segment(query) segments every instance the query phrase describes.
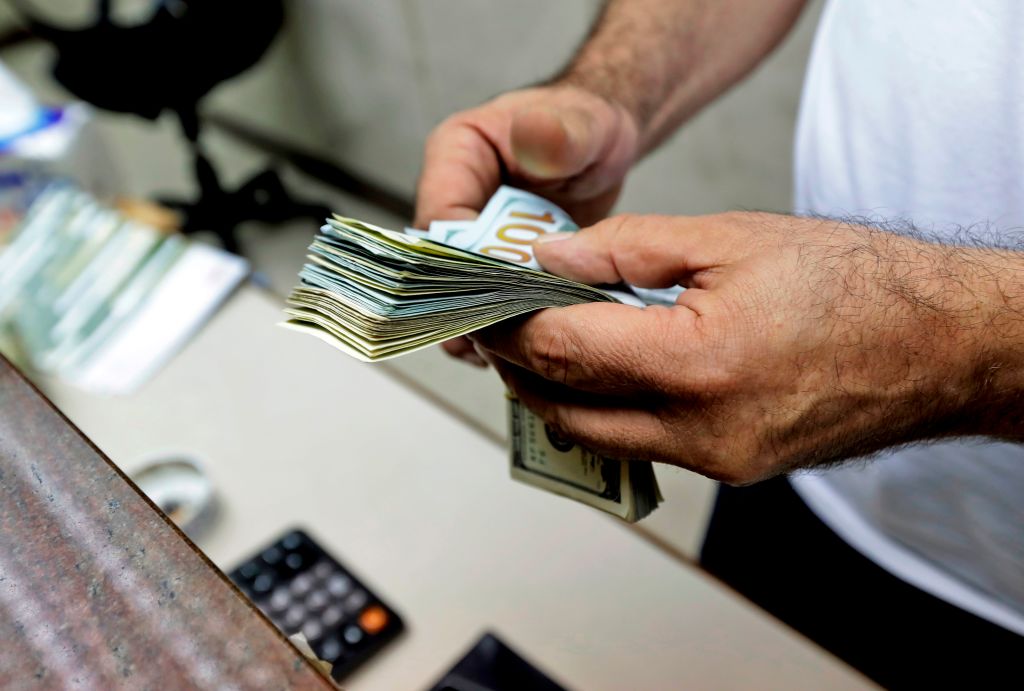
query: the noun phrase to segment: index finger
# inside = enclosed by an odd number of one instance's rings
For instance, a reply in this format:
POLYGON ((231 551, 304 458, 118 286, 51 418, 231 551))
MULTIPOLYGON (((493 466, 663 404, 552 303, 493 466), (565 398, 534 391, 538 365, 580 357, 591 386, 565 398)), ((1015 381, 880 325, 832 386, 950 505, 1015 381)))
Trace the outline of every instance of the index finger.
POLYGON ((414 225, 419 228, 426 228, 432 220, 474 220, 501 183, 501 164, 498 152, 483 132, 464 118, 456 116, 442 123, 429 137, 425 147, 423 167, 417 187, 417 198, 414 225))
POLYGON ((663 379, 664 349, 679 341, 680 334, 693 333, 697 314, 685 307, 649 307, 641 309, 625 305, 602 303, 590 303, 560 308, 545 309, 521 321, 501 323, 468 335, 484 350, 548 379, 579 390, 620 395, 655 390, 663 379))

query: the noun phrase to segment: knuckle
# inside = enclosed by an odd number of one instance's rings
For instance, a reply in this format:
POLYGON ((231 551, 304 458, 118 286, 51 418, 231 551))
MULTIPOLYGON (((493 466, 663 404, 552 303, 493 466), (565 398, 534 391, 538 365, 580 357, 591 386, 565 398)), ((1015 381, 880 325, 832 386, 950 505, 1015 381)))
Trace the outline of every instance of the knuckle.
POLYGON ((605 220, 602 225, 610 237, 614 239, 629 232, 630 229, 638 225, 644 217, 637 213, 624 212, 612 216, 605 220))
POLYGON ((529 368, 546 379, 564 384, 568 382, 570 368, 573 361, 573 353, 577 350, 574 346, 572 337, 565 330, 546 328, 539 331, 526 341, 525 354, 526 363, 529 368))
POLYGON ((465 128, 469 121, 471 111, 462 111, 448 116, 437 125, 433 129, 428 135, 426 141, 426 147, 430 149, 435 149, 445 146, 453 137, 457 137, 460 132, 465 128))
POLYGON ((442 134, 447 131, 459 127, 464 124, 468 116, 468 111, 459 111, 444 118, 434 129, 432 134, 442 134))
POLYGON ((718 361, 712 356, 702 361, 699 367, 693 368, 691 375, 692 379, 688 388, 701 392, 704 398, 710 400, 720 399, 737 388, 737 374, 728 364, 718 361))
POLYGON ((739 487, 752 485, 764 480, 773 475, 776 467, 775 456, 771 450, 766 448, 757 435, 739 433, 730 444, 719 444, 708 453, 710 467, 714 468, 713 477, 728 485, 739 487))
POLYGON ((695 320, 691 329, 701 348, 683 348, 685 366, 679 369, 676 377, 669 381, 670 394, 685 397, 695 397, 708 406, 718 406, 735 394, 740 393, 746 388, 748 374, 754 366, 742 359, 746 351, 737 352, 719 330, 705 334, 700 322, 695 320))
POLYGON ((434 127, 428 135, 425 141, 425 148, 429 151, 436 149, 440 142, 445 136, 452 126, 452 115, 434 127))
MULTIPOLYGON (((658 263, 662 258, 655 244, 640 241, 652 229, 656 227, 662 217, 630 213, 623 213, 610 218, 606 227, 606 241, 609 253, 621 274, 623 270, 630 274, 635 273, 636 269, 658 263)), ((628 282, 636 277, 631 275, 622 275, 628 282)))
POLYGON ((582 416, 574 409, 565 407, 551 406, 542 417, 547 425, 560 436, 592 451, 605 448, 605 441, 596 429, 582 416))
POLYGON ((628 213, 619 214, 609 219, 608 230, 609 245, 612 251, 616 256, 623 252, 627 252, 631 250, 634 244, 630 242, 630 233, 635 231, 635 229, 642 217, 636 214, 628 213))

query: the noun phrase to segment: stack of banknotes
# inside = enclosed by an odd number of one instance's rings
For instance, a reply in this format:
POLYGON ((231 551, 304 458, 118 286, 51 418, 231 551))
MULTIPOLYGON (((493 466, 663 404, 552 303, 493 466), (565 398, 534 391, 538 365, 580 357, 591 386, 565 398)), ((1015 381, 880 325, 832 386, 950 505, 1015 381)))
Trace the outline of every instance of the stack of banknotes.
MULTIPOLYGON (((475 221, 434 221, 428 230, 391 231, 349 218, 330 218, 315 238, 300 276, 301 281, 288 298, 286 327, 316 336, 359 360, 373 362, 403 355, 538 309, 601 301, 641 305, 652 302, 672 303, 679 290, 649 291, 622 286, 622 290, 602 290, 543 272, 532 256, 532 242, 545 233, 578 229, 562 209, 539 197, 507 186, 499 189, 475 221)), ((603 457, 563 437, 510 396, 508 404, 511 473, 514 478, 582 502, 633 523, 654 510, 662 499, 650 463, 603 457)))
POLYGON ((0 352, 23 369, 64 380, 86 390, 103 395, 126 395, 138 389, 166 363, 248 274, 248 263, 239 257, 158 229, 136 213, 129 217, 123 211, 103 205, 88 194, 59 181, 42 188, 0 252, 0 352))

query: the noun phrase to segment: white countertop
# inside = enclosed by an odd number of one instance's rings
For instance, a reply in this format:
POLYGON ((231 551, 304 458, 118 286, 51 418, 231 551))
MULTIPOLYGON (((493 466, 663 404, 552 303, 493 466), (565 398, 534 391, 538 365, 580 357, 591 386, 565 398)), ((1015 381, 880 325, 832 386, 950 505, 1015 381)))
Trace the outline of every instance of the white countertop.
POLYGON ((306 528, 403 616, 408 630, 344 683, 348 689, 419 689, 430 685, 488 629, 554 678, 572 689, 767 688, 870 688, 864 678, 693 567, 658 549, 624 524, 588 508, 510 480, 504 450, 412 392, 379 367, 358 363, 316 340, 274 327, 281 315, 272 299, 246 286, 153 381, 132 397, 104 400, 52 383, 45 388, 56 404, 125 470, 162 451, 191 453, 205 464, 221 498, 222 513, 200 545, 220 567, 229 568, 294 524, 306 528))

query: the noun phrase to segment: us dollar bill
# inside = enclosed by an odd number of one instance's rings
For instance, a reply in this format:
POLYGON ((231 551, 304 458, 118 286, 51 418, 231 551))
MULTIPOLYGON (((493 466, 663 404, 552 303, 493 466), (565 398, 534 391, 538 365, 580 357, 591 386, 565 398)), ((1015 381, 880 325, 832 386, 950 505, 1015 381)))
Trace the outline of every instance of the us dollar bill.
POLYGON ((428 235, 430 240, 536 270, 541 268, 533 256, 532 243, 541 236, 554 232, 575 231, 579 228, 563 210, 539 196, 507 186, 503 186, 498 189, 475 221, 435 221, 431 224, 428 235))
MULTIPOLYGON (((602 456, 561 436, 517 399, 509 395, 507 403, 510 471, 514 479, 575 500, 615 515, 629 522, 640 520, 656 508, 662 499, 651 464, 643 461, 615 459, 602 456)), ((503 185, 490 200, 476 221, 434 221, 427 236, 433 241, 538 270, 542 268, 533 256, 532 242, 547 233, 579 230, 570 216, 557 206, 539 196, 503 185)), ((671 304, 682 289, 647 290, 646 301, 671 304)), ((644 304, 630 291, 608 291, 620 301, 632 304, 644 304)))
MULTIPOLYGON (((577 229, 565 211, 536 195, 504 186, 498 190, 475 221, 435 221, 428 230, 409 229, 405 234, 338 215, 325 223, 311 245, 297 285, 287 300, 285 327, 317 337, 360 361, 377 362, 398 357, 539 309, 595 302, 622 302, 641 307, 645 304, 626 285, 619 290, 590 286, 544 272, 533 256, 532 243, 544 234, 577 229)), ((603 457, 562 438, 517 401, 512 401, 508 411, 511 430, 510 462, 513 478, 569 497, 632 522, 652 511, 661 499, 650 463, 603 457)))
POLYGON ((662 499, 651 463, 616 459, 600 455, 566 438, 528 409, 516 398, 509 394, 507 403, 511 476, 517 480, 575 500, 617 516, 628 522, 638 521, 654 510, 662 499))

